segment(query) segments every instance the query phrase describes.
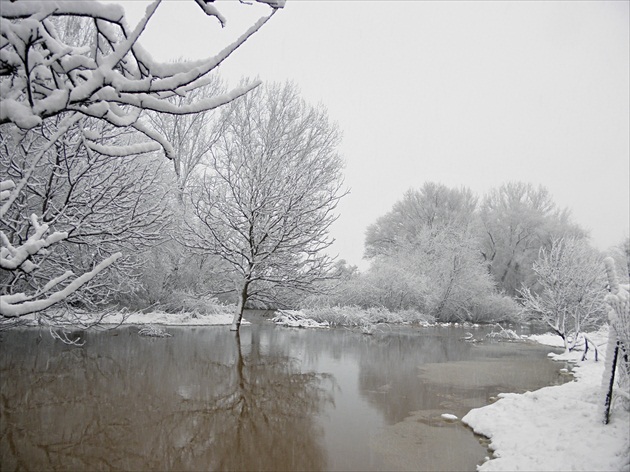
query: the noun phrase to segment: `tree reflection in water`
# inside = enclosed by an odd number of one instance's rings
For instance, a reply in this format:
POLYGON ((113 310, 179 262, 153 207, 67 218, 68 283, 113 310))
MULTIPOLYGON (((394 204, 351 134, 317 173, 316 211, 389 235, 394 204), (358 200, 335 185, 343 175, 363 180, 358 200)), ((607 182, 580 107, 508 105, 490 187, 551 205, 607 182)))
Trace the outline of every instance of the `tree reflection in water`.
POLYGON ((259 330, 251 330, 235 335, 223 328, 189 329, 176 330, 173 338, 163 339, 138 338, 134 329, 90 334, 85 348, 67 347, 31 330, 5 333, 0 344, 0 461, 3 470, 19 469, 234 470, 318 470, 326 469, 326 454, 322 447, 322 432, 315 419, 332 399, 329 392, 334 379, 324 374, 301 371, 301 365, 290 354, 290 347, 261 342, 259 330))

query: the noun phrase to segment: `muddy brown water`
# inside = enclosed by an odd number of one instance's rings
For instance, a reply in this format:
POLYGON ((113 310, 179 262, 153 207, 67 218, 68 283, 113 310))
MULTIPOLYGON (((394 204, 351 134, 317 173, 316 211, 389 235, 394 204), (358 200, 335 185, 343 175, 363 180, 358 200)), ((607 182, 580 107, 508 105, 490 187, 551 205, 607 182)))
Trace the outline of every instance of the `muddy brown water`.
MULTIPOLYGON (((238 337, 226 327, 167 328, 171 338, 149 338, 137 336, 137 326, 87 334, 85 347, 72 347, 53 341, 47 331, 32 329, 3 332, 0 347, 0 470, 472 470, 489 454, 476 435, 459 422, 445 422, 440 415, 447 412, 461 417, 472 408, 486 405, 500 392, 521 392, 567 381, 558 370, 564 366, 547 359, 549 348, 530 344, 464 342, 465 330, 458 328, 381 328, 371 337, 346 329, 320 330, 289 329, 266 324, 243 326, 238 337)), ((481 340, 486 331, 478 330, 472 333, 481 340)))

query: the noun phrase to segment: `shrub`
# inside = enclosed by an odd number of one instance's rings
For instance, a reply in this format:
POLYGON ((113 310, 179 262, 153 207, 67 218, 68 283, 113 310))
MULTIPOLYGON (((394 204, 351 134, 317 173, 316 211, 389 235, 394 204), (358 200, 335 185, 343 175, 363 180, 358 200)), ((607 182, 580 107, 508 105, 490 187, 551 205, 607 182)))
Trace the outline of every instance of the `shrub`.
POLYGON ((410 323, 427 324, 435 322, 434 318, 430 316, 422 314, 414 310, 406 310, 397 312, 393 312, 383 307, 373 307, 365 309, 357 306, 344 306, 342 307, 329 307, 307 308, 302 310, 306 316, 320 322, 326 321, 332 326, 362 327, 367 325, 383 323, 399 324, 406 323, 410 323))

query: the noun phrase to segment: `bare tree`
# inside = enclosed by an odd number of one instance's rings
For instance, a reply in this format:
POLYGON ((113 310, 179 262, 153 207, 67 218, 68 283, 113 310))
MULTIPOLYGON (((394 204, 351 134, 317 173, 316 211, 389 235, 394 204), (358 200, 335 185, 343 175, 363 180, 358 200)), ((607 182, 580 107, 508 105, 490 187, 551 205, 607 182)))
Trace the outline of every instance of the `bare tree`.
MULTIPOLYGON (((212 110, 189 115, 177 115, 153 112, 147 114, 148 121, 155 130, 166 138, 173 147, 174 153, 172 160, 177 180, 178 197, 180 202, 184 201, 184 192, 197 167, 207 155, 210 149, 217 141, 221 132, 221 121, 218 117, 219 110, 212 110)), ((225 92, 225 86, 218 75, 214 74, 209 77, 210 82, 204 86, 194 90, 184 96, 176 95, 167 100, 179 107, 189 106, 195 103, 225 92)))
POLYGON ((606 319, 607 310, 605 306, 606 284, 604 267, 601 256, 588 246, 585 241, 571 237, 552 240, 551 249, 541 248, 539 257, 532 267, 541 290, 534 292, 525 286, 520 292, 524 306, 526 318, 542 321, 564 340, 565 349, 570 350, 575 346, 583 332, 601 325, 606 319))
POLYGON ((203 252, 217 255, 229 265, 239 299, 232 329, 238 330, 247 300, 274 301, 276 289, 310 290, 314 282, 328 275, 332 259, 321 252, 333 243, 327 231, 336 218, 334 211, 344 193, 342 189, 342 160, 335 151, 340 139, 337 127, 330 123, 324 108, 308 106, 299 96, 295 86, 275 84, 259 88, 230 104, 225 113, 225 130, 216 146, 211 149, 211 161, 199 185, 192 193, 192 208, 199 221, 189 226, 195 237, 189 244, 203 252))

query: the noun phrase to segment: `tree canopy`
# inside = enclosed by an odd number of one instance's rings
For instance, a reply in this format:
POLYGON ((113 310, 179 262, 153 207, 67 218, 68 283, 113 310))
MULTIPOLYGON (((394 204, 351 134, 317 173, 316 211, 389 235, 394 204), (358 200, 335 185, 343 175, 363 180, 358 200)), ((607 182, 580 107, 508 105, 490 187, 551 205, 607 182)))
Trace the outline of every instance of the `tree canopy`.
POLYGON ((278 290, 308 291, 314 288, 313 282, 329 276, 332 260, 324 251, 333 241, 328 232, 336 217, 335 210, 340 199, 344 195, 342 173, 343 162, 337 152, 340 136, 337 126, 329 121, 325 108, 307 105, 300 97, 293 83, 264 85, 230 104, 224 111, 224 126, 220 138, 210 151, 211 158, 198 185, 192 192, 192 210, 198 220, 188 225, 192 235, 189 244, 201 252, 216 255, 229 267, 239 298, 239 304, 233 326, 237 330, 246 300, 278 301, 278 290))

